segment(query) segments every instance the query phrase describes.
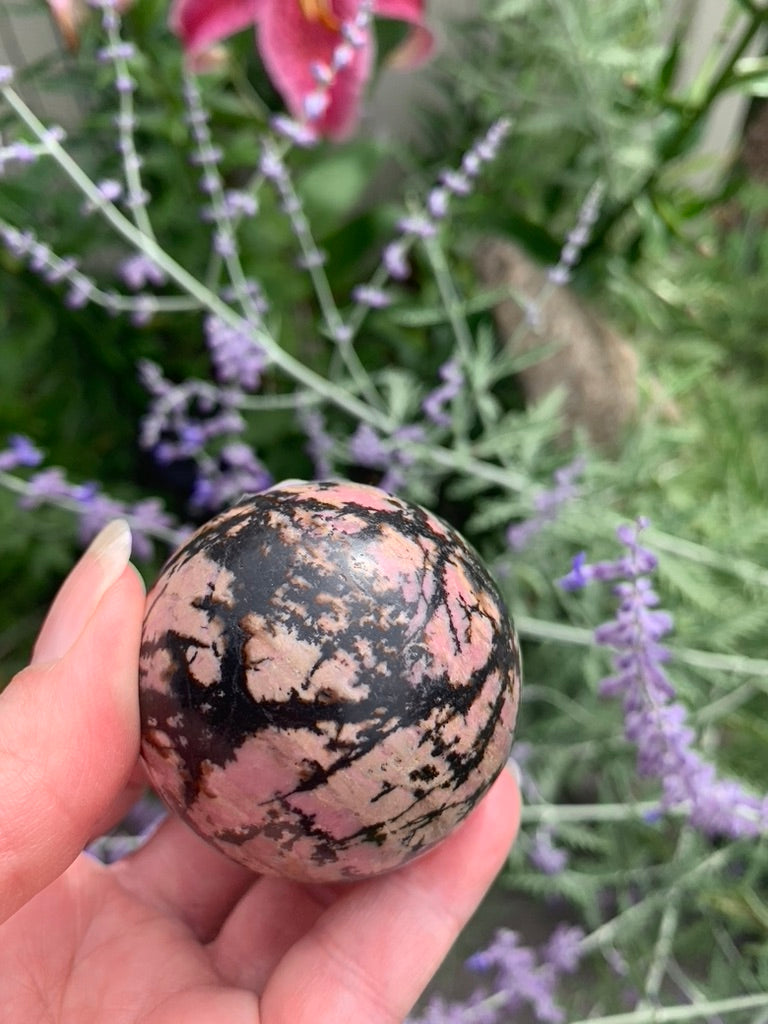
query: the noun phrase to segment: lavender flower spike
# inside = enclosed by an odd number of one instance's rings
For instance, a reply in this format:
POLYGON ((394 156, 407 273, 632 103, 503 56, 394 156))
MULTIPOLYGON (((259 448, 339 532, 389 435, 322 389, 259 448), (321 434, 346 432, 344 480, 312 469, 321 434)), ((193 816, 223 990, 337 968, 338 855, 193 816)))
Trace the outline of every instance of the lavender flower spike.
POLYGON ((580 456, 554 473, 554 485, 536 495, 533 502, 534 512, 530 517, 509 527, 506 534, 507 542, 514 551, 521 551, 526 547, 530 540, 550 523, 556 520, 563 506, 579 495, 578 479, 584 471, 585 461, 580 456))
POLYGON ((550 269, 548 276, 551 283, 557 285, 564 285, 570 282, 572 271, 579 261, 582 253, 589 240, 593 228, 599 214, 604 192, 603 183, 597 182, 590 190, 585 199, 580 210, 576 224, 569 233, 559 255, 558 263, 550 269))
POLYGON ((422 409, 428 419, 438 426, 446 428, 451 426, 452 420, 446 408, 460 393, 464 383, 464 376, 460 367, 455 359, 451 359, 440 367, 439 374, 443 384, 428 394, 422 404, 422 409))
POLYGON ((516 1013, 527 1004, 533 1012, 534 1017, 545 1024, 562 1024, 566 1016, 553 998, 562 973, 570 973, 577 968, 580 957, 578 943, 583 934, 577 930, 570 936, 551 937, 548 945, 538 955, 536 950, 520 945, 517 933, 508 929, 499 929, 491 945, 485 950, 472 956, 466 964, 470 969, 483 973, 495 973, 493 991, 506 997, 504 1005, 508 1013, 516 1013), (556 957, 556 962, 547 958, 552 954, 556 957))
POLYGON ((409 1019, 408 1024, 505 1024, 523 1014, 545 1024, 563 1024, 566 1016, 554 998, 562 976, 576 972, 582 957, 584 932, 578 927, 559 925, 544 945, 536 949, 521 945, 517 932, 503 928, 498 930, 489 946, 470 957, 466 963, 467 969, 490 978, 488 991, 478 990, 466 1002, 449 1004, 438 997, 432 999, 420 1021, 409 1019))
POLYGON ((737 781, 717 778, 716 771, 694 748, 695 733, 687 723, 687 710, 675 699, 676 691, 664 668, 670 652, 659 642, 674 626, 670 614, 658 609, 659 600, 648 575, 656 568, 656 556, 639 544, 639 534, 648 522, 643 519, 633 526, 622 526, 616 533, 626 552, 613 562, 587 563, 584 554, 575 557, 571 572, 560 582, 564 589, 575 590, 591 581, 617 581, 614 590, 619 602, 616 617, 595 630, 596 643, 613 648, 615 673, 603 680, 599 691, 605 697, 623 697, 626 737, 637 748, 637 769, 640 776, 657 779, 661 785, 661 810, 683 810, 692 825, 709 835, 736 838, 759 836, 768 827, 768 799, 749 792, 737 781))

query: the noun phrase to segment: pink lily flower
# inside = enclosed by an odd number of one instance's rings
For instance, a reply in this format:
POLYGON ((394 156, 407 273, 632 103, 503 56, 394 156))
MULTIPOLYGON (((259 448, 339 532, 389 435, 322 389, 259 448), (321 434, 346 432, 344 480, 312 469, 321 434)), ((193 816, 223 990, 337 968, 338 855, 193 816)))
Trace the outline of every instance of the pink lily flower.
MULTIPOLYGON (((294 118, 302 122, 309 119, 316 133, 338 139, 347 136, 356 124, 363 90, 373 68, 374 46, 372 32, 368 28, 351 41, 343 36, 342 26, 352 24, 361 7, 361 0, 174 0, 171 12, 171 27, 181 38, 194 67, 197 57, 223 38, 252 25, 258 29, 257 43, 265 68, 294 118)), ((395 56, 393 64, 398 67, 414 67, 428 58, 433 48, 433 36, 424 23, 424 0, 374 0, 372 7, 375 15, 405 21, 413 26, 409 36, 395 56)))

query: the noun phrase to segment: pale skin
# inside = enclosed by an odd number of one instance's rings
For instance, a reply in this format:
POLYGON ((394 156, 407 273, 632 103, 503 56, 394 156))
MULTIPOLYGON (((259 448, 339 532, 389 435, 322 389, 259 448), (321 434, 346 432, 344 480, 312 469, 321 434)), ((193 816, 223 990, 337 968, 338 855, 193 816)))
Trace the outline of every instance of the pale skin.
POLYGON ((0 697, 0 987, 4 1024, 260 1024, 401 1024, 503 864, 519 824, 519 794, 512 776, 505 771, 459 829, 437 848, 396 872, 373 880, 336 886, 307 886, 255 875, 222 857, 175 819, 167 821, 140 851, 107 868, 81 851, 88 841, 118 820, 144 787, 140 766, 136 665, 145 592, 119 537, 110 551, 87 552, 63 584, 38 638, 31 665, 14 678, 0 697))

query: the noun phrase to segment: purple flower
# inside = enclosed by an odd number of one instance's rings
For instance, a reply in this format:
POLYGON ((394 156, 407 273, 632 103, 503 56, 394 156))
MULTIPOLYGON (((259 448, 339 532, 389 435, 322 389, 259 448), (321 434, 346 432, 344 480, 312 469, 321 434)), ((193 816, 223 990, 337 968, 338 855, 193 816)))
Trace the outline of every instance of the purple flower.
POLYGON ((240 190, 231 189, 223 195, 225 217, 234 218, 242 216, 248 217, 253 216, 258 212, 258 202, 255 196, 247 192, 240 190))
POLYGON ((469 970, 488 977, 489 983, 485 990, 479 988, 466 1002, 449 1004, 439 997, 431 999, 419 1021, 410 1020, 408 1024, 506 1024, 513 1015, 529 1009, 541 1024, 562 1024, 566 1017, 554 998, 562 974, 572 974, 577 970, 582 956, 583 931, 577 927, 560 924, 541 948, 537 949, 520 945, 518 933, 508 929, 498 929, 490 945, 470 957, 465 964, 469 970))
POLYGON ((402 234, 411 235, 423 239, 429 239, 435 236, 437 229, 433 220, 424 214, 417 213, 402 218, 398 224, 398 227, 402 234))
POLYGON ((254 391, 259 387, 262 373, 267 363, 267 356, 256 341, 254 334, 245 327, 239 329, 232 327, 213 315, 209 315, 205 322, 206 339, 213 363, 217 380, 223 383, 237 384, 246 391, 254 391))
POLYGON ((459 395, 464 384, 464 377, 461 369, 455 359, 451 359, 440 367, 439 374, 443 384, 429 394, 422 403, 422 409, 428 419, 438 426, 449 429, 452 421, 450 415, 445 411, 445 407, 459 395))
POLYGON ((465 196, 471 193, 474 179, 485 163, 494 158, 502 141, 509 131, 510 125, 506 119, 501 119, 493 124, 482 138, 465 154, 459 171, 449 169, 440 174, 440 185, 431 188, 426 201, 426 210, 417 210, 403 217, 398 223, 399 236, 386 246, 382 254, 382 264, 388 275, 395 280, 405 280, 410 276, 411 270, 406 253, 415 240, 428 240, 436 236, 439 222, 446 216, 451 196, 465 196))
POLYGON ((471 192, 472 184, 468 177, 460 171, 450 170, 446 170, 441 175, 441 180, 445 187, 453 194, 459 196, 468 196, 471 192))
POLYGON ((553 845, 553 830, 545 826, 538 828, 534 836, 531 849, 529 853, 529 859, 535 868, 546 875, 555 875, 561 873, 566 867, 568 863, 568 855, 566 851, 553 845))
POLYGON ((140 380, 153 396, 147 415, 142 419, 140 439, 141 447, 152 450, 159 461, 166 463, 181 459, 196 458, 211 440, 229 435, 239 435, 245 427, 244 421, 237 409, 241 396, 239 391, 218 388, 205 381, 190 380, 175 386, 165 379, 157 366, 144 360, 139 367, 140 380))
MULTIPOLYGON (((580 492, 576 482, 583 472, 585 465, 583 458, 577 458, 567 465, 557 470, 554 475, 554 486, 538 493, 533 500, 534 514, 522 522, 511 525, 508 529, 506 535, 507 542, 514 551, 523 550, 534 536, 538 534, 547 525, 556 520, 563 506, 578 496, 580 492)), ((575 561, 573 572, 577 571, 575 561)))
POLYGON ((407 445, 412 443, 417 445, 423 443, 425 439, 425 429, 419 424, 409 424, 401 427, 395 431, 393 436, 398 445, 397 452, 399 460, 405 465, 410 465, 414 462, 414 457, 413 453, 408 451, 407 445))
POLYGON ((152 557, 154 549, 153 536, 162 531, 166 533, 174 531, 180 544, 187 530, 177 528, 173 519, 164 509, 160 501, 154 497, 138 501, 125 507, 123 514, 129 521, 131 528, 133 540, 133 555, 137 558, 147 560, 152 557))
POLYGON ((4 171, 7 163, 14 162, 25 164, 30 164, 36 161, 39 155, 39 150, 28 143, 23 141, 17 141, 4 146, 1 144, 2 140, 0 138, 0 176, 4 171))
POLYGON ((136 54, 135 46, 131 43, 126 41, 120 41, 102 48, 98 51, 97 56, 100 61, 105 63, 109 62, 130 60, 134 58, 136 54))
POLYGON ((118 268, 121 278, 130 289, 137 291, 148 285, 162 286, 166 280, 166 276, 163 270, 152 260, 143 253, 138 253, 122 261, 118 268))
POLYGON ((282 186, 285 184, 287 177, 287 170, 284 163, 277 150, 271 145, 264 144, 259 163, 259 168, 264 177, 268 180, 282 186))
POLYGON ((35 240, 30 231, 23 232, 9 225, 2 225, 0 228, 0 237, 6 247, 16 258, 23 259, 27 257, 35 240))
POLYGON ((441 219, 446 215, 450 196, 449 191, 446 187, 441 187, 437 186, 432 189, 429 194, 427 200, 427 208, 431 216, 436 219, 441 219))
POLYGON ((205 511, 217 511, 233 501, 244 493, 255 493, 260 492, 271 486, 273 481, 271 476, 248 445, 241 442, 232 442, 222 449, 217 459, 206 459, 199 464, 199 472, 191 500, 192 508, 205 511))
POLYGON ((562 924, 557 926, 542 950, 542 958, 552 965, 555 969, 564 973, 571 974, 577 970, 582 956, 581 943, 585 935, 583 928, 562 924))
POLYGON ((324 266, 327 261, 327 253, 316 248, 313 248, 300 254, 296 260, 296 265, 299 269, 306 270, 310 270, 324 266))
POLYGON ((449 1003, 439 995, 431 998, 418 1022, 409 1020, 408 1024, 497 1024, 498 1016, 495 1007, 483 1005, 484 995, 481 991, 473 994, 468 1000, 462 1003, 449 1003))
POLYGON ((0 239, 9 251, 18 258, 27 260, 31 269, 38 273, 49 283, 68 282, 69 289, 64 302, 71 308, 80 308, 96 296, 97 289, 93 281, 77 270, 77 261, 71 257, 63 259, 56 255, 46 244, 39 241, 32 231, 26 230, 22 232, 8 225, 1 225, 0 230, 0 239))
MULTIPOLYGON (((166 380, 157 365, 144 360, 139 367, 140 379, 152 397, 149 411, 142 421, 140 440, 142 447, 152 450, 155 458, 163 464, 188 459, 196 463, 197 476, 190 502, 195 510, 216 511, 245 492, 259 492, 271 484, 272 478, 250 446, 240 440, 245 424, 238 410, 243 393, 235 388, 227 389, 204 381, 188 380, 177 386, 166 380)), ((215 331, 221 329, 217 321, 215 331)))
POLYGON ((96 483, 90 482, 71 489, 70 493, 79 506, 79 536, 82 544, 86 546, 106 524, 113 519, 125 514, 126 510, 124 504, 104 494, 96 483))
MULTIPOLYGON (((110 179, 105 179, 97 184, 97 189, 101 201, 105 204, 111 204, 117 201, 122 194, 123 190, 122 185, 117 181, 110 179)), ((93 213, 98 207, 98 203, 89 199, 83 203, 82 209, 85 214, 93 213)))
POLYGON ((417 425, 407 425, 395 431, 389 443, 385 443, 371 426, 361 423, 347 444, 350 458, 357 464, 371 469, 382 470, 383 474, 378 484, 381 489, 390 493, 395 493, 401 489, 405 482, 404 470, 414 462, 414 454, 408 451, 408 444, 412 442, 420 443, 424 436, 422 428, 417 425))
POLYGON ((385 308, 391 304, 392 298, 389 294, 381 289, 368 285, 358 285, 353 290, 353 297, 356 302, 374 309, 380 309, 385 308))
POLYGON ((271 119, 271 125, 275 132, 299 147, 304 148, 313 146, 318 140, 318 132, 310 123, 303 123, 284 115, 277 115, 271 119))
POLYGON ((74 274, 70 279, 70 287, 65 298, 65 303, 68 308, 75 309, 83 308, 93 297, 96 291, 95 286, 91 280, 81 274, 74 274))
POLYGON ((401 241, 394 241, 387 245, 382 255, 382 261, 390 277, 396 280, 406 280, 410 275, 410 266, 407 259, 405 244, 401 241))
POLYGON ((20 467, 33 467, 38 465, 42 462, 43 454, 32 442, 29 438, 23 435, 11 435, 8 440, 8 447, 0 452, 0 471, 8 471, 20 467))
POLYGON ((58 467, 51 467, 41 471, 30 478, 24 493, 19 501, 20 507, 27 509, 35 508, 47 503, 56 503, 63 499, 71 498, 72 487, 67 481, 62 470, 58 467))
POLYGON ((334 440, 327 432, 322 414, 316 409, 303 409, 299 415, 299 420, 307 438, 307 452, 314 463, 315 478, 320 480, 330 478, 333 474, 333 469, 330 457, 334 448, 334 440))
POLYGON ((504 1008, 510 1013, 519 1012, 527 1003, 536 1019, 544 1024, 561 1024, 565 1019, 565 1015, 554 999, 560 971, 555 965, 538 956, 536 950, 520 945, 517 932, 507 929, 499 929, 489 947, 469 958, 467 965, 471 970, 494 975, 493 986, 494 994, 504 995, 504 1008))
POLYGON ((661 809, 684 811, 693 825, 707 834, 736 838, 761 835, 768 823, 768 799, 746 791, 737 781, 719 779, 715 770, 694 747, 695 732, 687 723, 687 710, 675 700, 676 691, 664 668, 670 652, 659 642, 674 626, 671 616, 658 608, 659 599, 648 576, 656 567, 656 557, 639 543, 639 533, 648 523, 641 519, 636 525, 619 527, 617 535, 626 552, 614 561, 588 565, 584 555, 577 556, 572 571, 560 583, 565 589, 574 590, 593 580, 618 581, 614 591, 619 601, 615 618, 595 630, 596 643, 612 648, 615 673, 601 681, 600 695, 623 698, 626 739, 636 747, 638 774, 661 782, 661 809))
POLYGON ((390 458, 388 450, 371 426, 365 424, 360 424, 349 441, 349 454, 356 463, 368 468, 381 469, 386 467, 390 458))

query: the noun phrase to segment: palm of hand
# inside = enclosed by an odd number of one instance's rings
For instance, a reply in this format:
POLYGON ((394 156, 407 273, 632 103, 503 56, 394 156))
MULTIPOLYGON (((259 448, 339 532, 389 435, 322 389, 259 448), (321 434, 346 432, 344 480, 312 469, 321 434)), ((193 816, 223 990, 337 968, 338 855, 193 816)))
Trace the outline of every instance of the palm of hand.
MULTIPOLYGON (((278 998, 277 1015, 259 1015, 260 1003, 271 1006, 270 982, 280 984, 279 964, 302 939, 312 945, 311 931, 334 898, 332 890, 314 890, 277 879, 260 879, 229 864, 174 822, 166 824, 147 850, 108 868, 88 856, 79 857, 69 870, 6 923, 0 955, 0 978, 11 985, 4 1002, 12 1021, 50 1021, 59 1024, 169 1024, 222 1021, 232 1024, 299 1018, 278 998), (178 856, 186 860, 162 882, 163 868, 178 856), (40 949, 40 935, 45 935, 46 951, 40 949), (192 865, 201 875, 194 884, 192 865)), ((289 1004, 302 982, 291 975, 289 1004)))
POLYGON ((85 855, 5 923, 0 944, 0 981, 6 1022, 58 1024, 194 1024, 327 1024, 394 1024, 403 1020, 476 904, 479 890, 490 883, 510 840, 509 807, 518 804, 513 780, 506 773, 458 831, 437 849, 391 875, 359 883, 330 886, 305 886, 279 879, 254 876, 211 849, 178 821, 168 821, 140 852, 108 867, 85 855))
POLYGON ((210 954, 188 926, 172 915, 150 907, 124 887, 115 873, 83 856, 61 877, 7 923, 0 958, 0 974, 11 990, 6 994, 5 1011, 13 1021, 49 1021, 58 1024, 87 1024, 108 1020, 113 1024, 158 1024, 162 1021, 187 1019, 179 1002, 202 988, 210 1001, 221 984, 210 954), (45 935, 46 955, 41 955, 40 936, 45 935))

